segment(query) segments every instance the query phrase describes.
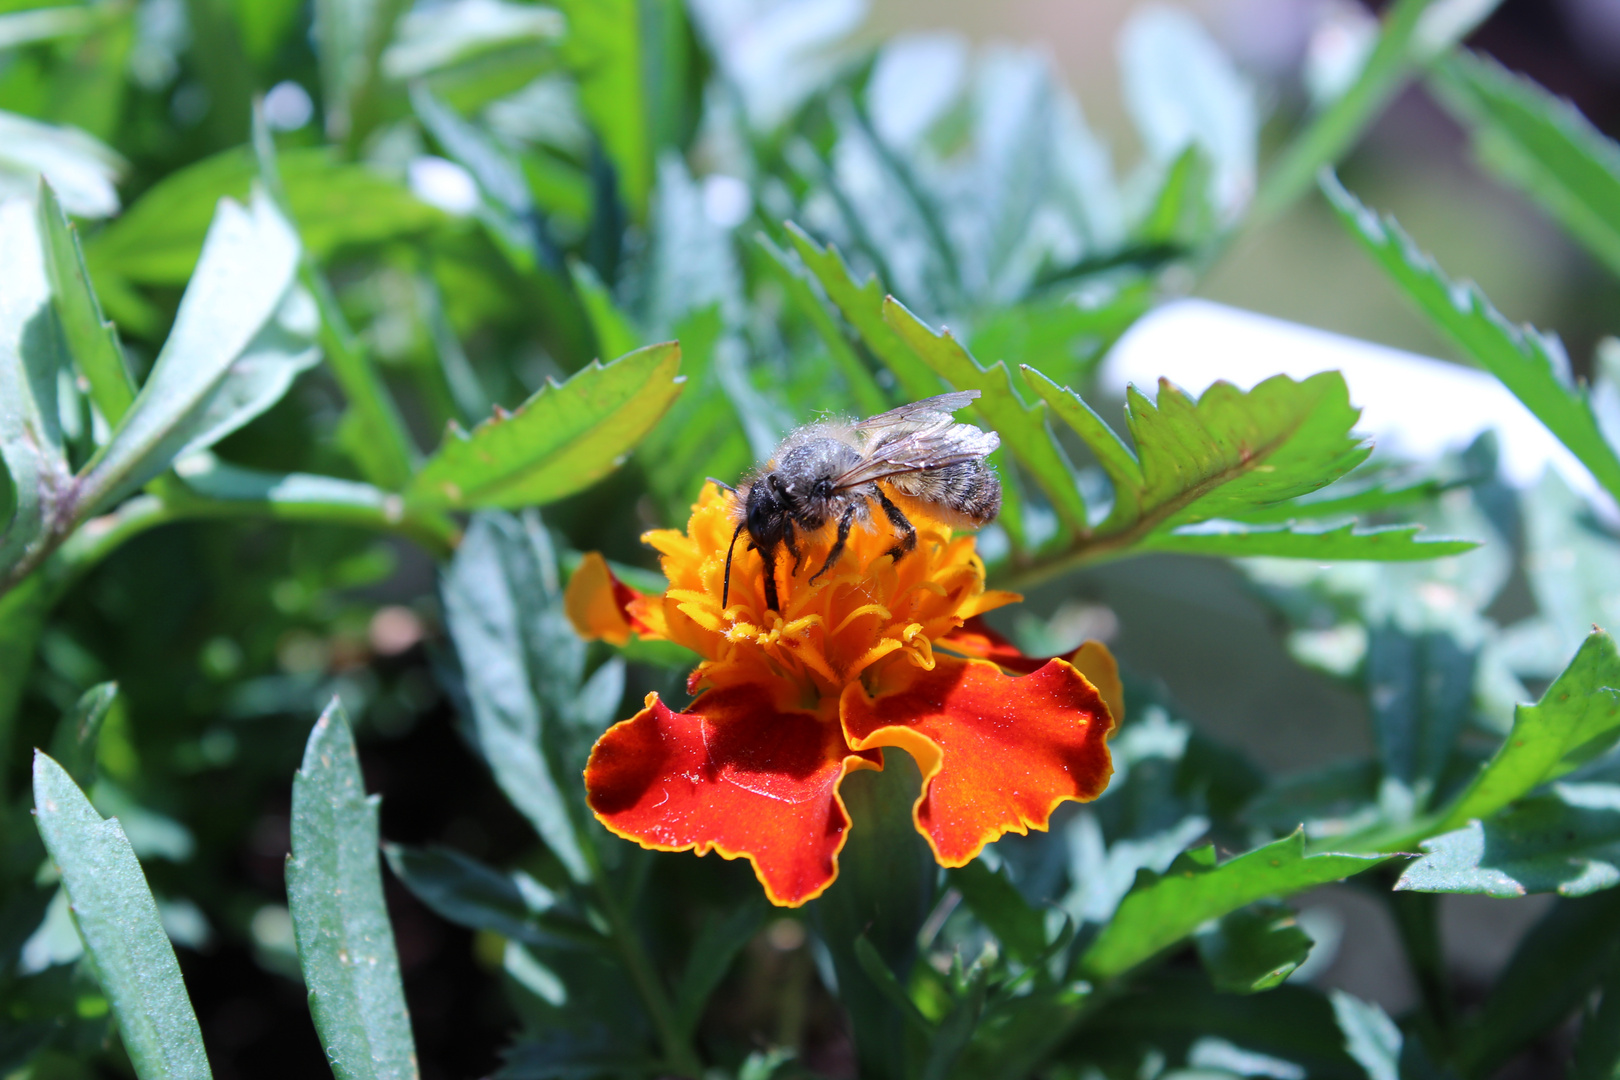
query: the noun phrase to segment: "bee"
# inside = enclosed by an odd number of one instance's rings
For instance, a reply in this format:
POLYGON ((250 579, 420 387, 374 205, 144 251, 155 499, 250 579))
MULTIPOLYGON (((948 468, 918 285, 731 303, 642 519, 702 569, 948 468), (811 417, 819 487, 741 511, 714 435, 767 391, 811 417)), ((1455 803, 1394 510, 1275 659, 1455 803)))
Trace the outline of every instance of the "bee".
POLYGON ((981 526, 993 520, 1001 505, 1000 479, 984 459, 999 446, 999 435, 954 420, 952 414, 979 396, 978 390, 941 394, 858 422, 820 421, 796 429, 782 442, 771 459, 757 468, 736 488, 714 480, 736 496, 738 520, 727 555, 722 607, 728 603, 732 555, 743 531, 763 557, 766 607, 780 612, 775 572, 778 547, 784 547, 793 560, 792 574, 797 575, 804 561, 799 541, 836 522, 836 537, 821 567, 808 579, 812 583, 835 565, 854 527, 871 528, 875 503, 900 538, 887 554, 898 560, 917 547, 916 529, 890 494, 910 500, 953 526, 981 526))

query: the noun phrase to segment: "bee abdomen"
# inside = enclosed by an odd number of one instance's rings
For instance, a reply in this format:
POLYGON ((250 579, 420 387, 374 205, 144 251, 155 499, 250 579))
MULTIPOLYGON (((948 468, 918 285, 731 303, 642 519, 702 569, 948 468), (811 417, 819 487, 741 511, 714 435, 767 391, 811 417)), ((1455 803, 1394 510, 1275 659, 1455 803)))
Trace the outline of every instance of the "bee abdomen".
POLYGON ((993 520, 999 512, 1002 496, 999 478, 993 469, 983 460, 973 460, 938 469, 898 475, 886 479, 900 494, 930 504, 936 515, 953 525, 970 524, 981 527, 993 520))

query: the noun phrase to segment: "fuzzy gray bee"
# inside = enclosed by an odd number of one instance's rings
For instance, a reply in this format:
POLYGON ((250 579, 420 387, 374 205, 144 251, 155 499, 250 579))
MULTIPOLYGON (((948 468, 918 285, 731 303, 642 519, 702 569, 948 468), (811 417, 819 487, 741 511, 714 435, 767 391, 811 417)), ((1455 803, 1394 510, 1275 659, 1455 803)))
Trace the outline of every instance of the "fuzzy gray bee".
POLYGON ((764 559, 764 588, 768 610, 780 611, 775 575, 776 548, 783 545, 793 558, 793 574, 804 561, 798 541, 836 521, 836 540, 811 582, 826 572, 842 553, 852 528, 871 526, 871 504, 878 505, 901 539, 888 553, 898 560, 916 547, 916 529, 884 488, 926 506, 929 512, 953 525, 983 526, 995 517, 1002 501, 999 479, 984 459, 999 446, 999 435, 954 420, 952 414, 980 395, 974 390, 942 394, 857 422, 820 421, 797 429, 784 440, 772 458, 749 475, 738 489, 721 484, 737 495, 739 521, 727 555, 722 605, 728 603, 732 553, 743 530, 764 559))

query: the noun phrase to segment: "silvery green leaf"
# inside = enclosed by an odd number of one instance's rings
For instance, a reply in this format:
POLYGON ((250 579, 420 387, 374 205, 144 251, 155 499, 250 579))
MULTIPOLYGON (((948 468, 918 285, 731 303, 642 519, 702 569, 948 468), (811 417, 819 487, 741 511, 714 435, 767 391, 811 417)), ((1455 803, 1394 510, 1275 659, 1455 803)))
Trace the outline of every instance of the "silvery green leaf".
POLYGON ((868 12, 863 0, 695 0, 691 3, 692 17, 710 47, 723 77, 739 91, 750 124, 759 131, 770 131, 786 121, 803 100, 830 80, 845 58, 841 43, 859 27, 868 12))
POLYGON ((497 0, 456 0, 434 6, 414 9, 401 18, 394 40, 381 57, 382 73, 395 80, 409 80, 440 70, 495 49, 516 45, 552 42, 564 36, 565 22, 560 12, 550 8, 497 0))
MULTIPOLYGON (((221 200, 196 271, 184 295, 172 331, 132 407, 83 476, 81 514, 93 513, 164 471, 183 450, 210 436, 219 437, 270 404, 265 397, 309 359, 306 346, 291 346, 274 320, 287 302, 299 258, 298 237, 268 197, 257 189, 247 209, 229 199, 221 200), (239 378, 232 377, 236 364, 247 362, 239 378)), ((307 330, 307 311, 296 299, 291 306, 293 325, 307 330)))
POLYGON ((38 42, 83 35, 94 27, 96 12, 90 6, 62 6, 11 12, 0 16, 0 50, 11 49, 38 42))
POLYGON ((102 142, 75 128, 49 124, 0 110, 0 200, 17 197, 33 198, 42 175, 48 180, 67 212, 77 217, 102 218, 116 214, 120 204, 114 183, 127 167, 122 158, 102 142))
POLYGON ((1215 167, 1214 200, 1223 217, 1229 219, 1245 205, 1254 192, 1258 151, 1259 118, 1253 90, 1194 17, 1178 9, 1154 6, 1139 9, 1125 26, 1119 43, 1126 103, 1151 158, 1167 166, 1191 143, 1202 145, 1215 167))
POLYGON ((730 231, 713 223, 705 211, 703 194, 680 156, 672 152, 659 158, 653 216, 652 256, 644 289, 646 299, 645 324, 653 341, 667 336, 678 320, 690 313, 717 303, 726 325, 735 327, 743 317, 744 298, 742 280, 730 231))
POLYGON ((0 569, 13 564, 40 536, 54 495, 70 484, 70 470, 63 452, 58 407, 58 375, 67 365, 66 351, 50 301, 50 292, 32 204, 24 199, 0 202, 0 453, 14 489, 14 506, 9 522, 0 523, 0 569))

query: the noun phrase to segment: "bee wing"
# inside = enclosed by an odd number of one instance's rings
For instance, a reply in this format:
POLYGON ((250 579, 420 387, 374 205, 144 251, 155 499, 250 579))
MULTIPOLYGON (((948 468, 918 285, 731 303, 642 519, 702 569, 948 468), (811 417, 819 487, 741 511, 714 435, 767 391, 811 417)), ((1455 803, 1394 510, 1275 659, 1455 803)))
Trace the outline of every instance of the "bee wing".
POLYGON ((877 445, 856 465, 833 480, 835 489, 846 489, 890 476, 932 470, 983 458, 999 447, 999 436, 970 425, 954 423, 929 427, 902 435, 877 445))
POLYGON ((951 423, 951 413, 963 408, 981 395, 978 389, 946 393, 903 405, 889 411, 856 423, 854 427, 857 431, 869 432, 902 425, 926 425, 951 423))

